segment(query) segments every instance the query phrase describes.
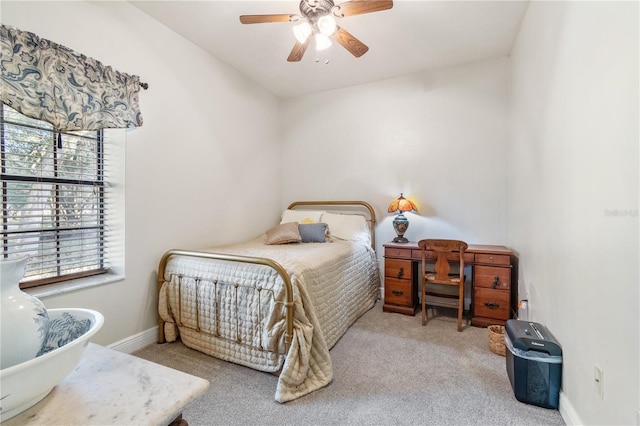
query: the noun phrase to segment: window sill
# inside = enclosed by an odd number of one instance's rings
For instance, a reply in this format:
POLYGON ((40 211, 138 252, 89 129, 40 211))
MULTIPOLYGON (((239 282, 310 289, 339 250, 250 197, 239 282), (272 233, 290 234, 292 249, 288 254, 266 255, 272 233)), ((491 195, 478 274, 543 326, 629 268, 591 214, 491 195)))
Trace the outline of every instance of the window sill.
POLYGON ((39 298, 44 298, 78 290, 97 286, 114 282, 120 281, 125 279, 124 275, 108 273, 99 275, 81 278, 44 286, 42 287, 36 287, 23 290, 26 293, 39 298))

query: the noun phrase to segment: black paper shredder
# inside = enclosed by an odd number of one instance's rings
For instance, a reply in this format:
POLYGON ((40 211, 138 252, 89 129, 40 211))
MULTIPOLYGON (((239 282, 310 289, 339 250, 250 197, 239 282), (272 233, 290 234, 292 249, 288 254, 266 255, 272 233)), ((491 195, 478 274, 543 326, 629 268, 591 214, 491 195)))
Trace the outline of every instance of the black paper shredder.
POLYGON ((516 399, 522 402, 546 408, 558 409, 562 367, 562 351, 561 347, 546 327, 541 324, 528 321, 509 319, 505 325, 506 368, 516 399))

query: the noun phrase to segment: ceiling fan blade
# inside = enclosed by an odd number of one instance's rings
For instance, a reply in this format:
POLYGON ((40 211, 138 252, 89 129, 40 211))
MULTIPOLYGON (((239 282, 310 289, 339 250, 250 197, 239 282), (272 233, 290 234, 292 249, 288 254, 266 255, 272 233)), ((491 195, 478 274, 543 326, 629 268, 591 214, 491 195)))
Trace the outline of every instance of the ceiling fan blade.
POLYGON ((288 14, 269 14, 265 15, 240 15, 240 22, 244 24, 266 23, 275 22, 288 22, 293 20, 296 15, 288 14))
POLYGON ((338 27, 331 37, 356 57, 359 57, 363 55, 367 52, 369 48, 355 37, 342 28, 338 27))
POLYGON ((297 62, 301 60, 310 42, 311 38, 309 35, 303 44, 297 41, 289 55, 287 59, 288 62, 297 62))
POLYGON ((335 15, 339 17, 352 16, 362 14, 375 12, 390 9, 393 7, 393 0, 383 0, 379 1, 375 0, 352 0, 336 5, 335 15))

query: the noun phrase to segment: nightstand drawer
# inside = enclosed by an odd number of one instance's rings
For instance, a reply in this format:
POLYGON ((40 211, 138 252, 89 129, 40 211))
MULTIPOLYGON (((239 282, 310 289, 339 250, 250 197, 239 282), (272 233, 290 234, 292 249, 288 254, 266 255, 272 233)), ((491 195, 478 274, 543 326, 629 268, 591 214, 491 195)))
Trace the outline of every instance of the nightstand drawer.
POLYGON ((508 290, 510 289, 510 283, 511 269, 509 268, 482 266, 476 266, 474 269, 474 283, 475 287, 508 290))
POLYGON ((385 259, 385 277, 395 278, 396 279, 411 280, 412 276, 412 260, 390 259, 385 259))
POLYGON ((474 290, 474 316, 485 317, 503 320, 509 319, 510 315, 510 291, 488 289, 484 288, 479 288, 474 290))
POLYGON ((394 279, 392 278, 385 278, 385 298, 384 303, 405 306, 413 306, 411 288, 412 284, 411 281, 394 279))
POLYGON ((475 254, 475 262, 479 264, 492 264, 508 266, 511 264, 510 257, 509 255, 484 254, 483 254, 475 254))
POLYGON ((411 255, 412 253, 411 249, 398 248, 394 247, 385 247, 385 257, 400 258, 402 258, 411 259, 411 255))

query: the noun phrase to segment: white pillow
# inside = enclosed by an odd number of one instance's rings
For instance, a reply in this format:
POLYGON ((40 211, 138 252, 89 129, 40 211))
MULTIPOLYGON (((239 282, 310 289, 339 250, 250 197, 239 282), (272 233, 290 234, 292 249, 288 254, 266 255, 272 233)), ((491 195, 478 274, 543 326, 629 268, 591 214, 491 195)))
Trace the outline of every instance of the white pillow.
POLYGON ((284 211, 282 217, 281 224, 291 222, 297 222, 301 224, 319 223, 322 215, 325 211, 315 210, 293 210, 289 209, 284 211))
POLYGON ((326 212, 321 216, 321 222, 326 223, 329 229, 329 234, 334 237, 345 240, 358 241, 370 241, 370 236, 366 220, 364 216, 356 214, 338 214, 326 212))

